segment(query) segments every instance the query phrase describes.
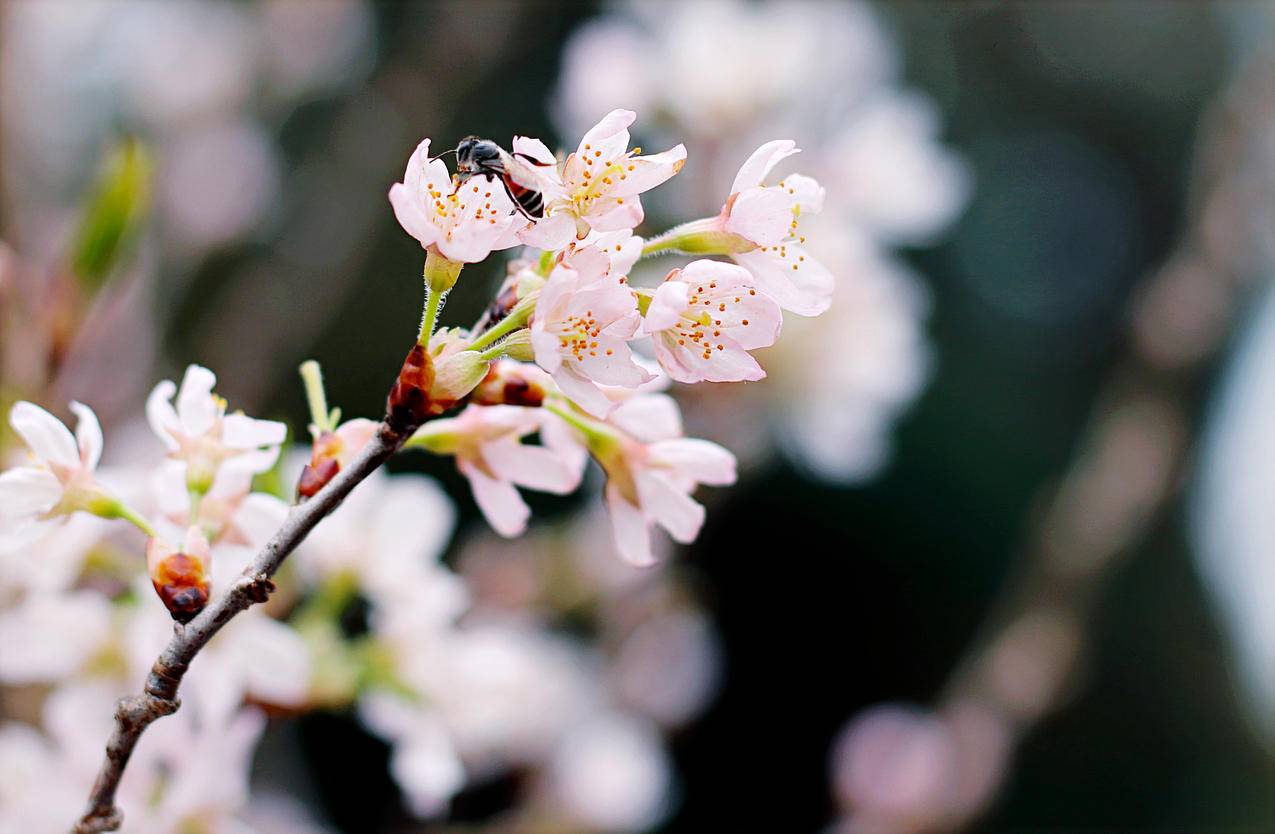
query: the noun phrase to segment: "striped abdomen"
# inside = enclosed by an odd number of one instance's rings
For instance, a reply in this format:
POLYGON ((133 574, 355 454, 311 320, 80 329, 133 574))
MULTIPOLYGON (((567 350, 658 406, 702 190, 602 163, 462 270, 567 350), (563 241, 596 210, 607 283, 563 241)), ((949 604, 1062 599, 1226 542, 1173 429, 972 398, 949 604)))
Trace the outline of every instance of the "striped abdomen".
POLYGON ((509 193, 527 215, 534 218, 539 218, 543 217, 544 205, 543 194, 538 191, 524 187, 517 183, 506 174, 505 180, 509 193))

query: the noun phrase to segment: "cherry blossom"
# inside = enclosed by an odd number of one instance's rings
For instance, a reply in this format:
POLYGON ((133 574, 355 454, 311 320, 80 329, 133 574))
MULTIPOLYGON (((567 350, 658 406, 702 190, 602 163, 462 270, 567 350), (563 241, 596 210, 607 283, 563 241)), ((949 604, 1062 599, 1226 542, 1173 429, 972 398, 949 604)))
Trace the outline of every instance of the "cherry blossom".
POLYGON ((772 345, 777 338, 782 324, 782 315, 778 305, 753 287, 750 273, 741 267, 712 260, 696 260, 682 269, 673 270, 652 294, 642 327, 642 335, 653 335, 655 355, 661 366, 673 379, 683 383, 744 381, 762 379, 766 373, 747 351, 772 345))
MULTIPOLYGON (((547 203, 545 218, 523 234, 523 242, 546 249, 557 249, 566 245, 572 237, 583 240, 591 229, 600 232, 631 230, 642 222, 644 214, 639 195, 659 185, 678 173, 686 160, 686 148, 680 144, 660 154, 640 156, 640 149, 629 149, 629 126, 637 119, 634 111, 618 109, 610 112, 585 134, 576 152, 568 156, 561 168, 562 196, 547 203)), ((528 145, 525 151, 546 163, 550 158, 538 149, 528 145)))
POLYGON ((519 226, 519 217, 513 214, 514 206, 501 184, 476 178, 465 183, 455 183, 445 164, 439 159, 429 157, 430 139, 424 139, 409 158, 402 182, 394 184, 388 193, 396 217, 403 228, 427 249, 432 248, 449 261, 461 263, 474 263, 484 260, 493 250, 506 249, 519 243, 513 232, 519 226))
POLYGON ((649 380, 651 375, 635 363, 627 341, 635 336, 641 320, 633 294, 625 276, 611 273, 609 256, 592 246, 578 252, 555 268, 540 294, 532 322, 532 344, 537 364, 549 372, 563 393, 591 414, 604 417, 614 405, 598 387, 599 383, 633 388, 649 380))
POLYGON ((408 442, 438 453, 455 455, 458 470, 469 480, 475 500, 494 530, 507 537, 519 535, 525 530, 530 511, 517 490, 517 486, 559 494, 569 493, 579 485, 585 460, 584 451, 574 442, 557 442, 565 436, 554 431, 551 422, 557 419, 541 411, 515 406, 468 406, 458 417, 431 421, 408 442), (522 438, 540 430, 547 445, 537 446, 523 443, 522 438))
POLYGON ((56 417, 34 404, 25 401, 15 404, 10 413, 10 424, 30 449, 30 463, 0 473, 0 548, 11 550, 33 541, 66 516, 78 510, 111 517, 119 515, 120 505, 103 491, 94 474, 102 452, 103 440, 99 422, 91 409, 77 401, 70 405, 78 420, 75 436, 56 417))
POLYGON ((676 542, 686 544, 695 540, 705 519, 705 508, 690 496, 699 484, 719 486, 735 483, 736 460, 729 451, 710 441, 681 437, 681 417, 671 399, 661 393, 632 396, 616 413, 621 419, 603 423, 583 418, 564 408, 552 408, 575 430, 606 473, 605 499, 612 521, 615 547, 622 557, 638 566, 654 564, 649 527, 654 523, 664 528, 676 542), (643 439, 627 431, 626 426, 639 430, 643 439))
POLYGON ((808 253, 805 236, 799 233, 800 217, 819 213, 823 209, 824 189, 813 179, 797 174, 789 175, 770 187, 764 182, 776 164, 797 151, 789 140, 776 140, 763 145, 740 167, 720 219, 727 230, 755 243, 757 248, 730 254, 733 259, 753 273, 758 287, 784 308, 800 315, 810 316, 822 313, 830 306, 834 283, 831 273, 808 253))
POLYGON ((269 470, 278 456, 277 446, 286 438, 287 428, 283 423, 253 419, 239 413, 226 415, 227 402, 213 393, 216 377, 209 369, 192 364, 187 369, 179 389, 172 381, 164 380, 153 389, 146 403, 147 418, 154 432, 166 445, 172 458, 185 461, 187 465, 187 488, 194 494, 203 494, 210 489, 220 468, 225 465, 255 474, 269 470), (176 408, 171 402, 176 393, 176 408))

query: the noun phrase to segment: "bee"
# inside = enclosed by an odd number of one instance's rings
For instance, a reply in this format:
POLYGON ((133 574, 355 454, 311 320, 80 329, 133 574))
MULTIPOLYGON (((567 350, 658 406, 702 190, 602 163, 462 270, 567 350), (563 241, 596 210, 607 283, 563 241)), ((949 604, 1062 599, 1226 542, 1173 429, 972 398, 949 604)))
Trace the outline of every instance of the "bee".
POLYGON ((551 167, 552 163, 542 162, 524 153, 519 152, 509 153, 493 141, 470 135, 462 140, 455 149, 458 181, 462 183, 475 176, 483 176, 490 180, 499 179, 507 193, 521 214, 529 220, 537 220, 544 216, 545 202, 543 190, 537 185, 538 173, 532 167, 551 167))

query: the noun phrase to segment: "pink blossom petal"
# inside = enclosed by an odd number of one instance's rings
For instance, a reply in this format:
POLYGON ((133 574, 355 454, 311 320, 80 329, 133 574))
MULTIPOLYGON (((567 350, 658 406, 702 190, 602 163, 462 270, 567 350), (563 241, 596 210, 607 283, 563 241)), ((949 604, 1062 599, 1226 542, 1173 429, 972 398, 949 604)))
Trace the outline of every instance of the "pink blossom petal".
POLYGON ((81 461, 75 439, 63 423, 46 410, 26 401, 20 401, 14 405, 10 412, 10 424, 37 457, 49 463, 70 469, 78 469, 81 461))
POLYGON ((834 277, 799 244, 786 244, 787 256, 782 258, 773 250, 766 252, 755 251, 733 255, 734 260, 749 270, 755 279, 757 289, 768 296, 785 309, 802 316, 816 316, 829 308, 834 287, 834 277), (799 268, 792 269, 794 262, 799 268))
POLYGON ((615 197, 626 197, 635 196, 658 186, 678 173, 685 161, 687 155, 685 147, 680 144, 669 150, 658 154, 632 157, 627 164, 623 179, 613 177, 615 184, 607 193, 615 197))
POLYGON ((575 238, 575 222, 573 216, 565 212, 557 212, 537 221, 529 228, 525 228, 519 232, 519 240, 526 245, 548 251, 558 250, 564 247, 575 238))
POLYGON ((714 345, 691 341, 672 331, 665 331, 654 341, 655 353, 665 371, 676 381, 691 384, 699 382, 730 382, 755 381, 765 377, 765 372, 751 355, 723 333, 713 337, 714 345))
POLYGON ((441 235, 441 230, 431 223, 405 185, 401 183, 395 183, 390 188, 388 196, 397 220, 405 231, 420 242, 423 248, 436 242, 441 235))
POLYGON ((591 205, 587 215, 589 226, 600 232, 608 232, 622 230, 630 230, 640 225, 644 218, 644 211, 639 196, 611 197, 599 199, 591 205))
POLYGON ((490 525, 499 535, 512 538, 519 535, 525 531, 530 510, 519 494, 515 486, 508 481, 492 478, 475 465, 463 457, 457 457, 457 467, 469 481, 475 501, 490 525))
POLYGON ((604 418, 615 408, 615 404, 599 389, 596 383, 578 373, 569 365, 564 362, 560 368, 551 375, 564 395, 581 408, 595 417, 604 418))
POLYGON ((826 191, 815 179, 799 174, 792 174, 783 179, 783 190, 799 209, 802 215, 819 213, 823 209, 826 191))
POLYGON ((534 137, 514 136, 510 147, 514 153, 521 153, 531 157, 539 162, 549 164, 556 164, 557 161, 552 151, 540 140, 534 137))
POLYGON ((680 437, 683 431, 680 410, 675 400, 666 394, 654 393, 634 396, 616 406, 609 419, 612 423, 642 442, 652 442, 680 437))
POLYGON ((628 110, 616 109, 609 113, 584 135, 577 152, 582 157, 586 152, 596 154, 595 158, 608 161, 628 151, 629 137, 628 128, 636 119, 637 113, 628 110))
POLYGON ((613 538, 618 552, 627 562, 640 567, 647 567, 657 563, 651 548, 649 524, 642 510, 630 503, 613 486, 607 486, 605 494, 605 498, 613 528, 613 538))
POLYGON ((579 486, 582 470, 574 470, 550 448, 523 444, 512 438, 503 438, 483 445, 482 456, 492 471, 500 478, 530 489, 557 494, 568 494, 579 486))
POLYGON ((793 140, 773 140, 762 145, 753 153, 739 170, 731 188, 731 193, 739 193, 749 188, 761 185, 774 166, 784 159, 799 152, 793 140))
POLYGON ((647 335, 671 328, 679 323, 688 306, 689 288, 686 283, 676 280, 666 280, 657 287, 652 297, 642 325, 642 334, 647 335))
POLYGON ((730 451, 713 442, 695 438, 677 438, 652 443, 648 449, 652 465, 667 466, 697 482, 715 486, 726 486, 734 483, 736 479, 736 459, 730 451))
POLYGON ((559 338, 549 333, 532 331, 531 340, 536 362, 542 369, 551 374, 556 373, 564 361, 560 350, 560 343, 559 338))
POLYGON ((99 421, 92 409, 78 402, 72 402, 69 408, 76 414, 78 421, 75 433, 81 462, 87 470, 92 471, 96 469, 102 453, 104 443, 102 431, 99 421))
POLYGON ((754 187, 741 191, 731 206, 726 222, 726 229, 760 246, 775 246, 789 236, 794 215, 792 211, 793 198, 782 189, 754 187))
POLYGON ((661 473, 646 470, 637 472, 635 479, 644 511, 667 531, 674 540, 683 544, 694 542, 705 520, 705 508, 675 485, 671 480, 661 473))

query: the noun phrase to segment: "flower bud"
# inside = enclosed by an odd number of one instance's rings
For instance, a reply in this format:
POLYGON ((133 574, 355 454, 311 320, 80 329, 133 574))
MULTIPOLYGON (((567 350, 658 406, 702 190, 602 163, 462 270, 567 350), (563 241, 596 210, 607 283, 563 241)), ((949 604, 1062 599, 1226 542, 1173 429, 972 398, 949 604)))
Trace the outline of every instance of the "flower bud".
POLYGON ((510 360, 501 360, 493 364, 487 376, 471 394, 471 402, 482 405, 512 405, 530 407, 538 407, 542 405, 547 395, 553 388, 551 378, 539 367, 510 360))
POLYGON ((338 459, 341 443, 335 433, 328 431, 320 433, 315 439, 313 444, 311 460, 303 469, 297 485, 297 495, 299 499, 313 497, 339 472, 340 466, 338 459))
POLYGON ((431 416, 441 413, 451 407, 459 400, 470 393, 483 379, 488 372, 489 362, 483 358, 479 352, 471 350, 460 350, 442 358, 436 363, 434 383, 430 388, 431 416))
POLYGON ((175 621, 185 624, 195 617, 205 606, 209 600, 211 555, 207 539, 199 528, 193 526, 188 530, 182 551, 177 551, 170 545, 158 538, 151 538, 147 546, 147 568, 154 588, 175 621))
POLYGON ((397 379, 387 398, 387 420, 399 433, 406 434, 424 422, 430 415, 430 391, 434 382, 434 372, 433 361, 422 345, 415 343, 404 361, 397 379))

